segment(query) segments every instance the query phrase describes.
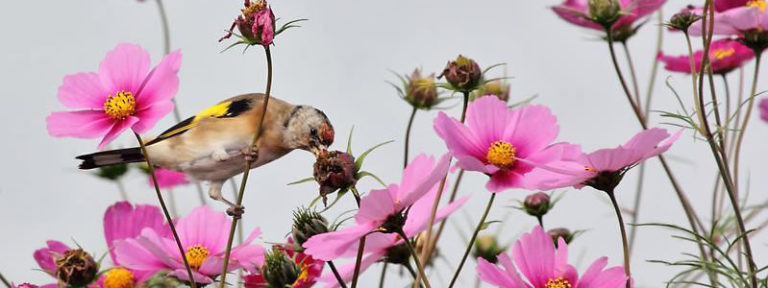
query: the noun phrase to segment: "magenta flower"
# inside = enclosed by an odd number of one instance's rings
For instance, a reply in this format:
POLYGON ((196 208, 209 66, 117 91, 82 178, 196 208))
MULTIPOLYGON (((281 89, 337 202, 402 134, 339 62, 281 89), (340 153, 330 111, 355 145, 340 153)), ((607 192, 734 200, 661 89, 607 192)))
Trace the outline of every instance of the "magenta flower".
MULTIPOLYGON (((292 238, 289 238, 287 244, 279 244, 273 245, 273 249, 277 249, 285 252, 287 256, 291 258, 299 271, 297 279, 292 283, 291 288, 308 288, 314 286, 322 272, 325 262, 313 259, 312 257, 301 252, 297 252, 292 238)), ((257 288, 268 287, 269 285, 267 281, 260 272, 243 276, 243 281, 246 288, 257 288)))
MULTIPOLYGON (((195 209, 186 217, 176 220, 176 228, 185 252, 184 256, 193 270, 193 275, 195 282, 208 284, 213 282, 212 278, 219 276, 224 260, 224 256, 231 220, 223 213, 217 212, 206 206, 202 206, 195 209)), ((153 229, 145 228, 137 238, 116 241, 114 250, 117 259, 122 266, 135 271, 140 271, 151 274, 161 271, 169 271, 169 275, 184 281, 189 281, 182 259, 175 242, 168 234, 168 228, 165 228, 166 233, 159 233, 153 229)), ((243 269, 253 272, 263 261, 263 248, 252 243, 260 234, 260 230, 256 227, 243 243, 232 249, 229 266, 230 270, 243 269)))
MULTIPOLYGON (((406 221, 403 228, 403 232, 412 239, 420 233, 426 230, 429 220, 434 199, 437 193, 437 189, 439 185, 435 185, 428 193, 415 202, 409 211, 406 221)), ((387 256, 390 249, 399 245, 403 244, 403 240, 399 235, 393 234, 376 233, 366 236, 366 243, 360 269, 361 273, 383 257, 387 256)), ((438 223, 459 209, 470 197, 465 196, 439 209, 436 214, 435 223, 438 223)), ((347 282, 351 281, 354 275, 355 262, 339 267, 338 271, 342 279, 347 282)), ((338 281, 330 271, 321 276, 320 281, 327 283, 325 287, 330 288, 339 287, 338 281)), ((339 258, 355 258, 359 243, 355 242, 346 249, 339 258)))
POLYGON ((133 206, 129 202, 125 201, 116 203, 107 209, 104 216, 104 232, 111 259, 115 267, 106 272, 100 281, 104 287, 131 287, 143 283, 152 276, 154 271, 148 271, 128 269, 122 267, 116 256, 115 249, 116 243, 121 240, 132 239, 141 235, 142 230, 146 229, 150 229, 160 234, 168 232, 164 219, 158 207, 151 205, 139 205, 133 206))
MULTIPOLYGON (((61 242, 54 240, 48 240, 46 243, 46 247, 37 250, 32 254, 35 260, 42 271, 46 273, 55 278, 56 278, 56 273, 57 267, 55 261, 58 258, 64 255, 67 251, 71 249, 69 246, 61 242)), ((55 287, 57 284, 51 284, 55 287)), ((45 285, 42 287, 46 287, 49 285, 45 285)))
POLYGON ((508 109, 506 103, 493 96, 485 96, 470 103, 466 113, 466 125, 455 119, 450 118, 444 113, 440 113, 433 124, 438 135, 445 141, 448 148, 457 160, 457 164, 460 168, 471 171, 478 171, 491 176, 486 188, 493 192, 499 192, 505 189, 523 187, 536 190, 526 182, 525 175, 534 168, 561 159, 563 151, 575 145, 565 144, 551 144, 555 139, 559 131, 556 118, 545 106, 531 105, 515 109, 508 109))
POLYGON ((760 100, 759 107, 760 115, 761 119, 767 122, 768 122, 768 98, 765 98, 760 100))
MULTIPOLYGON (((612 28, 614 31, 622 29, 631 28, 635 21, 646 16, 659 9, 667 0, 619 0, 623 13, 613 25, 612 28)), ((589 0, 567 0, 561 4, 552 7, 553 11, 562 19, 572 24, 583 27, 603 31, 603 26, 592 21, 592 16, 589 11, 588 4, 589 0)))
POLYGON ((604 269, 607 264, 607 257, 602 257, 595 261, 580 277, 575 268, 568 263, 568 249, 567 244, 562 238, 558 238, 558 244, 556 249, 551 237, 539 226, 535 226, 532 231, 523 235, 515 243, 511 257, 505 253, 498 254, 499 265, 495 265, 480 257, 477 259, 478 263, 477 269, 479 279, 496 287, 511 288, 545 288, 562 287, 585 288, 621 288, 626 286, 627 277, 622 266, 604 269))
MULTIPOLYGON (((766 4, 765 0, 751 0, 747 1, 721 1, 718 9, 718 2, 715 2, 716 10, 714 21, 714 34, 723 35, 732 35, 743 36, 748 33, 755 31, 759 33, 768 29, 768 12, 766 12, 766 4)), ((702 21, 697 21, 689 28, 692 35, 702 35, 702 21)))
POLYGON ((165 115, 173 109, 172 99, 178 89, 179 80, 177 74, 181 64, 181 54, 177 51, 168 54, 157 66, 150 70, 150 54, 137 45, 129 44, 119 44, 116 48, 109 52, 101 63, 98 72, 79 73, 65 76, 58 92, 58 99, 64 106, 83 110, 63 112, 53 112, 46 118, 49 135, 56 137, 102 138, 98 148, 103 148, 129 127, 137 133, 143 133, 151 128, 165 115))
POLYGON ((639 163, 649 158, 657 156, 668 150, 681 134, 682 130, 670 136, 665 129, 653 128, 638 133, 627 142, 619 147, 610 149, 601 149, 588 154, 583 154, 575 150, 569 151, 562 161, 551 163, 549 167, 537 168, 530 173, 530 179, 539 187, 546 190, 571 186, 581 188, 586 185, 608 192, 606 188, 612 190, 618 183, 625 172, 639 163), (558 169, 549 169, 553 167, 558 169))
MULTIPOLYGON (((741 66, 755 56, 751 49, 740 43, 740 41, 729 39, 721 39, 711 43, 709 54, 709 60, 714 74, 725 74, 741 66)), ((664 55, 661 51, 657 57, 661 61, 665 64, 665 69, 674 72, 678 72, 691 74, 689 55, 673 56, 664 55)), ((703 51, 699 50, 694 53, 694 63, 697 72, 700 72, 703 55, 703 51)))
MULTIPOLYGON (((180 172, 166 169, 158 168, 160 169, 155 169, 155 174, 157 182, 159 188, 171 188, 189 183, 185 173, 180 172)), ((148 175, 148 182, 151 187, 155 187, 154 186, 151 176, 152 175, 148 175)))
MULTIPOLYGON (((435 164, 434 158, 421 154, 414 159, 404 170, 400 185, 392 184, 385 189, 372 191, 361 200, 360 208, 355 218, 356 225, 337 231, 315 235, 307 240, 303 245, 306 254, 321 260, 328 261, 348 254, 352 246, 356 245, 359 239, 367 234, 378 230, 385 224, 403 225, 400 223, 391 223, 394 219, 403 220, 401 214, 407 207, 411 206, 431 190, 442 178, 448 172, 450 155, 445 153, 435 164)), ((386 231, 390 233, 395 231, 386 231)))
POLYGON ((233 23, 225 36, 221 37, 218 42, 220 42, 231 37, 235 28, 242 34, 238 35, 244 43, 251 45, 259 44, 267 47, 273 43, 275 32, 275 17, 273 12, 268 4, 266 0, 258 0, 256 1, 244 0, 244 8, 233 23))

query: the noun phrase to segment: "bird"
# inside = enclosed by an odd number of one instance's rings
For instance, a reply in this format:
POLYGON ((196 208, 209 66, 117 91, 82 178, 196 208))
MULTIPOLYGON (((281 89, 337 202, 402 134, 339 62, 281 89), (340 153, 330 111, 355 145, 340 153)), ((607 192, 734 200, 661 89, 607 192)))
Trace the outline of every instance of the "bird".
MULTIPOLYGON (((228 205, 230 210, 238 211, 243 209, 222 196, 221 190, 224 182, 244 171, 245 161, 250 161, 252 169, 265 165, 297 149, 311 152, 317 157, 333 143, 334 137, 333 127, 325 113, 318 109, 307 105, 295 105, 270 96, 259 140, 252 146, 253 137, 256 132, 264 102, 265 95, 260 93, 251 93, 236 96, 218 103, 174 125, 146 143, 147 152, 153 166, 183 172, 193 180, 210 182, 209 197, 228 205)), ((140 147, 111 150, 76 156, 81 161, 79 168, 85 170, 114 165, 146 161, 140 147)))

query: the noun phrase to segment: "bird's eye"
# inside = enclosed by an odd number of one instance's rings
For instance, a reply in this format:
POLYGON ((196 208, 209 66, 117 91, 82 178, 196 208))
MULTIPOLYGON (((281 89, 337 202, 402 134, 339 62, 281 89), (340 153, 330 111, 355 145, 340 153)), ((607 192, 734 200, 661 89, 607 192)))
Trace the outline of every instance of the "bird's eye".
POLYGON ((316 128, 311 128, 310 133, 310 134, 313 138, 317 138, 318 136, 318 132, 316 128))

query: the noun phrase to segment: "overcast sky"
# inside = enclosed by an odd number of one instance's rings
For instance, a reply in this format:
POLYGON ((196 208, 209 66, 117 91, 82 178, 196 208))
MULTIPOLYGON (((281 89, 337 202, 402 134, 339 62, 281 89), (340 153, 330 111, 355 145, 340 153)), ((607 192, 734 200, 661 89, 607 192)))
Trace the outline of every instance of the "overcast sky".
MULTIPOLYGON (((350 127, 355 126, 354 149, 357 153, 383 141, 396 140, 372 154, 364 165, 387 182, 399 182, 404 130, 410 109, 386 82, 396 80, 389 70, 408 74, 415 66, 436 72, 459 53, 475 58, 483 67, 504 62, 512 87, 512 102, 538 95, 533 102, 548 105, 558 117, 561 128, 559 140, 580 143, 587 150, 619 145, 640 130, 624 99, 610 63, 606 45, 594 33, 564 23, 547 8, 557 1, 424 1, 274 1, 273 8, 281 21, 299 18, 311 19, 278 37, 273 51, 275 67, 274 96, 295 103, 314 105, 326 112, 337 130, 335 149, 343 149, 350 127)), ((74 156, 95 150, 99 140, 61 139, 49 137, 45 128, 45 116, 64 107, 56 99, 56 90, 65 74, 96 70, 105 53, 121 42, 138 43, 151 52, 155 64, 162 55, 160 24, 155 3, 126 0, 72 0, 68 1, 3 1, 0 7, 0 29, 4 44, 0 46, 0 81, 4 95, 0 98, 3 160, 0 177, 0 271, 12 281, 45 284, 52 280, 37 269, 31 254, 50 238, 77 244, 98 255, 107 251, 102 229, 103 211, 119 199, 116 186, 77 169, 74 156)), ((263 91, 265 79, 263 52, 253 48, 244 55, 236 49, 220 54, 225 45, 216 42, 240 10, 241 1, 167 0, 173 48, 183 51, 180 88, 177 97, 182 114, 189 115, 221 100, 240 93, 263 91)), ((258 225, 264 233, 261 242, 279 242, 289 230, 292 208, 309 203, 317 194, 315 184, 285 186, 289 182, 311 176, 313 159, 310 153, 296 152, 253 172, 245 199, 245 225, 249 230, 258 225)), ((615 217, 606 196, 590 188, 580 190, 564 189, 565 197, 545 220, 547 226, 586 230, 571 246, 572 261, 582 272, 596 257, 609 256, 611 266, 622 263, 621 245, 615 217)), ((702 219, 708 221, 715 166, 704 142, 693 139, 690 130, 667 152, 671 165, 702 219)), ((638 287, 658 287, 678 271, 646 260, 678 260, 695 247, 671 238, 668 230, 641 228, 631 263, 638 287)), ((460 193, 474 195, 451 222, 441 248, 448 261, 440 261, 432 283, 445 284, 460 256, 466 241, 456 231, 467 235, 478 219, 487 200, 483 175, 468 172, 460 193)), ((688 226, 676 197, 656 160, 651 159, 639 223, 662 222, 688 226)), ((743 183, 749 183, 753 204, 765 200, 766 174, 764 147, 768 126, 754 114, 743 151, 743 183)), ((535 220, 512 208, 530 192, 511 189, 500 195, 489 219, 509 217, 499 237, 508 244, 535 225, 535 220)), ((654 51, 655 25, 651 20, 630 43, 641 85, 645 92, 654 51)), ((438 155, 447 149, 434 133, 431 124, 437 112, 420 112, 416 117, 411 151, 438 155)), ((690 101, 689 78, 661 70, 654 91, 653 110, 679 111, 672 93, 664 85, 664 78, 690 101)), ((157 204, 144 175, 134 171, 124 179, 132 201, 157 204)), ((193 187, 174 191, 179 213, 185 214, 200 203, 193 187)), ((619 201, 626 206, 631 205, 638 171, 631 171, 617 190, 619 201)), ((665 34, 664 48, 673 53, 684 52, 680 34, 665 34)), ((464 287, 474 282, 474 261, 469 261, 460 281, 464 287)), ((765 233, 753 239, 755 255, 767 255, 765 233)), ((156 134, 173 123, 170 114, 151 131, 156 134)), ((666 5, 667 16, 687 3, 673 0, 666 5)), ((381 266, 375 266, 362 277, 367 281, 376 280, 381 266)), ((113 143, 122 146, 134 145, 134 139, 125 135, 113 143)), ((660 123, 670 121, 653 114, 651 125, 676 129, 660 123)), ((330 214, 330 218, 352 207, 349 199, 330 214)), ((363 192, 377 186, 371 181, 361 182, 363 192)), ((445 112, 458 116, 459 106, 445 112)), ((213 208, 223 211, 226 207, 216 202, 213 208)), ((765 264, 765 257, 758 257, 758 264, 765 264)), ((732 86, 739 80, 734 72, 732 86)))

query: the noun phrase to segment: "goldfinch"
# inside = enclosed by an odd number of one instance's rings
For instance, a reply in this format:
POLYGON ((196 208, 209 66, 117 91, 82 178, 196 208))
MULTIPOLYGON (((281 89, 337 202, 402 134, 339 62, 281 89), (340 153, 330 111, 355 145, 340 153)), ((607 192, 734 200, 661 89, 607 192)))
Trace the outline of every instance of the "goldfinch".
MULTIPOLYGON (((146 143, 147 152, 153 165, 167 169, 182 171, 195 180, 210 181, 209 196, 213 199, 224 202, 232 208, 234 204, 222 197, 221 190, 223 183, 228 179, 244 171, 246 158, 252 161, 251 168, 255 168, 271 162, 296 149, 310 151, 316 156, 332 144, 334 137, 334 130, 329 120, 323 112, 310 106, 296 105, 271 97, 268 105, 262 133, 259 140, 254 146, 250 147, 260 118, 264 98, 263 94, 254 93, 236 96, 214 105, 166 130, 156 138, 146 143)), ((105 151, 75 157, 82 160, 79 169, 89 169, 118 164, 146 161, 139 147, 105 151)))

